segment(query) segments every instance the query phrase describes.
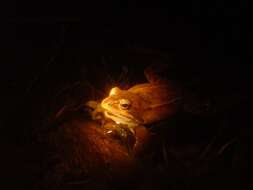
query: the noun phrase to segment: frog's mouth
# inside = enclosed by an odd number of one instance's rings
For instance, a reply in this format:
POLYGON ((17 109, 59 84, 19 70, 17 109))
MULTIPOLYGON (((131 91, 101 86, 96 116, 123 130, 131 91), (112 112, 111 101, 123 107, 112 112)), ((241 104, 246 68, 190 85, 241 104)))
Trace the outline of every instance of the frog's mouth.
POLYGON ((104 113, 106 117, 111 119, 117 123, 120 124, 124 124, 130 126, 135 126, 140 124, 141 122, 136 119, 132 116, 130 116, 132 115, 128 116, 118 113, 113 113, 109 111, 105 111, 104 113))

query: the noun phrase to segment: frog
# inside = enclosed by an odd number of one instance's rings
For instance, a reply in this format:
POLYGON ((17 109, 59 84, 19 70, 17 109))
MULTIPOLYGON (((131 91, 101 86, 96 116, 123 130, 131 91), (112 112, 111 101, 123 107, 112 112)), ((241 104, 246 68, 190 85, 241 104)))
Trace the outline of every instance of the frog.
POLYGON ((172 116, 180 110, 185 113, 197 116, 208 116, 212 114, 212 106, 208 98, 196 96, 195 92, 191 92, 175 81, 170 80, 166 78, 168 71, 167 65, 155 64, 145 68, 144 73, 147 81, 140 84, 137 84, 127 89, 122 89, 118 87, 113 87, 104 99, 97 101, 88 101, 85 105, 92 109, 91 114, 93 120, 99 120, 103 125, 107 120, 111 120, 120 126, 125 125, 131 128, 142 125, 149 125, 153 123, 161 121, 172 116))
POLYGON ((113 87, 110 91, 108 96, 102 100, 100 106, 103 110, 105 118, 110 119, 117 123, 117 124, 126 125, 131 128, 142 125, 148 125, 165 119, 170 117, 176 113, 180 108, 180 101, 182 98, 182 89, 175 85, 172 81, 160 78, 157 71, 151 67, 149 67, 144 70, 144 74, 147 80, 145 83, 137 84, 128 89, 121 89, 118 87, 113 87))

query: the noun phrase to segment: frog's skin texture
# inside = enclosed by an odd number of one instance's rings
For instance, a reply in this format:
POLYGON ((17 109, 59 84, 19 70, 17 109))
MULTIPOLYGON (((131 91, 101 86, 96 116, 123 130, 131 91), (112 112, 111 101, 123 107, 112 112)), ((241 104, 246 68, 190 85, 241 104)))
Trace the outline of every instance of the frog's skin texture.
POLYGON ((150 83, 138 84, 127 90, 122 90, 117 87, 112 88, 108 97, 101 101, 101 106, 104 110, 105 117, 109 118, 119 124, 127 125, 130 127, 134 127, 140 125, 144 125, 159 121, 169 117, 175 113, 178 109, 180 104, 178 103, 182 96, 181 94, 181 90, 175 87, 168 82, 160 82, 156 83, 150 83))
POLYGON ((160 64, 154 64, 147 67, 144 71, 147 81, 146 83, 136 85, 128 89, 123 90, 117 87, 112 88, 108 96, 101 101, 89 101, 85 105, 93 110, 90 113, 93 120, 99 121, 103 124, 109 121, 114 121, 116 126, 127 125, 133 133, 136 126, 148 125, 170 117, 179 110, 195 115, 209 116, 216 113, 215 107, 213 108, 209 98, 200 96, 184 88, 181 84, 177 84, 168 79, 168 66, 160 64))
POLYGON ((91 113, 93 119, 103 121, 107 119, 113 120, 116 124, 121 125, 126 125, 131 128, 136 126, 147 125, 167 118, 173 115, 180 107, 182 105, 180 100, 182 99, 182 89, 175 85, 171 81, 164 79, 161 74, 167 68, 163 65, 154 64, 148 67, 143 71, 147 79, 147 83, 139 84, 136 85, 127 90, 123 90, 117 87, 112 88, 109 94, 109 96, 103 99, 101 103, 93 101, 89 101, 86 105, 94 110, 91 113))

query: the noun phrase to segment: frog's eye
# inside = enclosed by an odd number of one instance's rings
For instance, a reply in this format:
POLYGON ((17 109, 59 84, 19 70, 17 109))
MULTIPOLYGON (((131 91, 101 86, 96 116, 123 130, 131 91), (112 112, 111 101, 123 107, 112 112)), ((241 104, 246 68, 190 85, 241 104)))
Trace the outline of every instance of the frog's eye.
POLYGON ((127 99, 122 99, 119 101, 119 105, 120 109, 124 110, 128 110, 130 108, 131 104, 131 102, 127 99))

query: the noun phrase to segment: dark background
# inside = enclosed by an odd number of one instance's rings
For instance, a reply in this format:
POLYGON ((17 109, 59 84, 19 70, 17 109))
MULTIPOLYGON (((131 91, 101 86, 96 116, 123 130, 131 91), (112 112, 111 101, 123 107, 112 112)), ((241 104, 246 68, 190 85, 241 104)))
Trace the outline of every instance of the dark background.
MULTIPOLYGON (((1 59, 1 81, 5 90, 3 96, 9 98, 13 96, 12 101, 16 101, 26 89, 31 87, 36 79, 45 76, 50 72, 54 73, 55 77, 64 73, 64 70, 68 70, 68 76, 73 77, 80 66, 92 61, 98 64, 101 60, 101 56, 119 56, 127 49, 148 49, 165 52, 171 56, 180 69, 179 77, 183 78, 198 76, 216 80, 228 78, 237 81, 242 80, 241 85, 249 82, 251 75, 251 32, 249 19, 250 13, 247 1, 206 1, 171 2, 167 4, 134 2, 123 3, 99 2, 79 4, 69 3, 42 3, 38 2, 20 3, 8 3, 2 18, 1 43, 2 54, 1 59), (70 61, 62 61, 64 55, 70 61), (54 67, 58 68, 57 72, 52 72, 54 67)), ((2 98, 4 104, 10 102, 2 98)))
MULTIPOLYGON (((123 66, 127 65, 132 73, 140 75, 143 71, 145 59, 140 64, 131 62, 136 54, 166 54, 171 58, 174 71, 170 77, 185 81, 194 80, 201 81, 201 88, 211 90, 218 94, 222 90, 227 94, 234 92, 238 93, 243 103, 239 107, 237 111, 230 116, 244 138, 248 147, 248 139, 251 139, 250 118, 251 109, 250 102, 252 83, 252 66, 251 62, 252 50, 252 35, 248 1, 228 1, 218 0, 216 1, 177 1, 164 4, 130 1, 125 4, 120 2, 110 3, 106 1, 80 4, 59 2, 43 3, 34 1, 29 3, 20 2, 15 4, 9 3, 1 20, 1 54, 0 60, 1 64, 0 75, 2 88, 1 93, 1 140, 3 155, 2 160, 3 168, 2 174, 14 183, 18 177, 18 184, 25 183, 21 176, 29 177, 29 169, 23 168, 22 155, 28 152, 22 153, 22 148, 33 143, 34 124, 45 115, 47 106, 42 106, 53 100, 50 98, 64 85, 74 83, 82 78, 87 79, 99 87, 99 82, 93 81, 93 76, 101 75, 103 79, 103 71, 109 71, 112 76, 117 76, 123 66), (104 59, 108 64, 107 70, 101 69, 104 59), (15 178, 8 178, 14 174, 15 178), (21 161, 16 161, 19 156, 21 161)), ((251 177, 243 170, 242 178, 246 180, 251 177)), ((245 163, 250 159, 246 156, 245 163)))

